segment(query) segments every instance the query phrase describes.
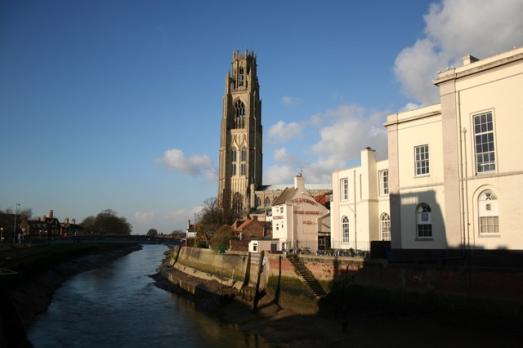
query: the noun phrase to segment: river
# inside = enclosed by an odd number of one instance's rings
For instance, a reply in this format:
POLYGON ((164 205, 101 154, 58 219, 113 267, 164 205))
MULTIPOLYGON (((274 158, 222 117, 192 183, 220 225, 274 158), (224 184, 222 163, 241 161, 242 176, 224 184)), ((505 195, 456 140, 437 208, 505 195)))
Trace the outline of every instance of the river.
POLYGON ((55 292, 51 304, 46 312, 41 314, 27 334, 34 347, 199 347, 268 347, 261 337, 240 331, 233 325, 221 323, 215 318, 196 310, 192 302, 156 287, 153 281, 148 275, 152 274, 161 261, 166 247, 159 245, 144 245, 143 249, 127 255, 104 267, 77 275, 67 281, 55 292))

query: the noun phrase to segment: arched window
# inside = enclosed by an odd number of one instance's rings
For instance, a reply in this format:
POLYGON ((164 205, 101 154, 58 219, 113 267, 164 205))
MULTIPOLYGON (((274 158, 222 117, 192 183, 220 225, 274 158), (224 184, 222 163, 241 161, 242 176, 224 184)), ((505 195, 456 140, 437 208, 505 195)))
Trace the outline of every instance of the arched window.
POLYGON ((495 234, 499 233, 499 213, 497 196, 490 190, 487 190, 482 192, 479 196, 478 200, 479 232, 481 234, 495 234))
POLYGON ((246 170, 247 151, 245 147, 244 146, 241 150, 240 157, 240 175, 244 176, 247 175, 246 170))
POLYGON ((391 240, 390 227, 390 216, 386 213, 382 213, 380 217, 380 218, 381 240, 385 241, 389 241, 391 240))
POLYGON ((244 123, 245 107, 242 101, 238 99, 234 104, 235 112, 234 124, 234 128, 238 129, 239 128, 244 128, 244 123))
POLYGON ((342 219, 342 239, 343 243, 349 243, 349 221, 348 217, 344 216, 342 219))
POLYGON ((257 208, 261 206, 261 201, 260 197, 256 196, 255 197, 255 207, 257 208))
POLYGON ((243 67, 239 67, 238 72, 238 87, 240 87, 244 85, 244 69, 243 67))
POLYGON ((233 176, 237 175, 237 153, 236 149, 232 149, 231 152, 231 163, 232 169, 231 167, 232 175, 233 176))
POLYGON ((265 197, 264 202, 264 206, 266 207, 270 207, 271 205, 271 203, 269 197, 265 197))
POLYGON ((236 192, 233 196, 233 203, 232 205, 233 213, 237 216, 241 215, 243 208, 243 202, 242 196, 240 193, 236 192))
POLYGON ((422 239, 427 238, 432 238, 432 227, 431 214, 431 210, 430 206, 424 203, 418 205, 416 211, 417 233, 417 237, 422 239))

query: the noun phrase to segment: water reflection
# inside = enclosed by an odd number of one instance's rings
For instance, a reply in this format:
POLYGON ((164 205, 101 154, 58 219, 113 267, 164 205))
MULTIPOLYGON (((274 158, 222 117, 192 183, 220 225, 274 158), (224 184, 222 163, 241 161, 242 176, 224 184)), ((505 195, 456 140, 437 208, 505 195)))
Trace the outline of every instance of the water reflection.
POLYGON ((105 267, 75 276, 57 290, 48 311, 41 315, 27 335, 35 347, 179 347, 265 347, 269 346, 260 338, 243 332, 230 325, 221 323, 209 316, 196 310, 192 302, 157 288, 149 277, 161 260, 166 247, 155 245, 146 245, 143 249, 126 256, 105 267))

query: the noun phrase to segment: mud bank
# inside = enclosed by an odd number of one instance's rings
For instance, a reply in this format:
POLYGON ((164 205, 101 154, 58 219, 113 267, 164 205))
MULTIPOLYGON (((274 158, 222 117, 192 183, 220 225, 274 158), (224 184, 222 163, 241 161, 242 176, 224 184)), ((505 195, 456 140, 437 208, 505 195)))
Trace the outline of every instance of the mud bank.
POLYGON ((362 286, 353 287, 351 277, 345 278, 347 282, 339 281, 329 289, 329 294, 318 301, 303 289, 303 284, 283 277, 279 280, 271 276, 259 298, 257 311, 253 311, 253 301, 239 289, 204 273, 187 267, 174 267, 177 261, 176 252, 171 252, 158 269, 159 273, 154 276, 157 286, 193 300, 196 308, 205 312, 223 322, 237 326, 240 330, 262 336, 271 346, 284 347, 316 347, 332 344, 355 347, 393 347, 414 346, 437 347, 443 346, 488 347, 501 343, 506 346, 521 346, 523 338, 519 332, 504 327, 508 324, 498 317, 499 325, 493 325, 491 316, 482 316, 490 330, 475 325, 473 308, 468 308, 464 315, 457 317, 455 306, 444 303, 430 305, 435 297, 427 295, 430 303, 412 294, 402 293, 399 297, 385 290, 381 292, 362 286))
POLYGON ((83 249, 57 257, 46 257, 42 259, 37 258, 18 267, 19 274, 1 278, 0 289, 0 347, 31 347, 25 336, 25 331, 35 320, 38 314, 44 312, 50 304, 54 292, 67 279, 79 273, 98 268, 134 251, 142 249, 141 245, 135 244, 117 245, 107 245, 102 248, 96 247, 83 249))

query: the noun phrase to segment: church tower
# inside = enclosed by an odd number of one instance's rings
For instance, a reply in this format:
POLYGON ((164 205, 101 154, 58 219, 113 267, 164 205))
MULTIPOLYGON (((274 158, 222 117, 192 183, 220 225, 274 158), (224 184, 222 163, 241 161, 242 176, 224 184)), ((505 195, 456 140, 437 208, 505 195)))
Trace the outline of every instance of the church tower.
POLYGON ((236 214, 244 214, 254 207, 255 191, 262 184, 262 141, 261 104, 257 74, 256 56, 254 52, 245 51, 243 54, 235 50, 232 61, 232 71, 227 73, 225 80, 225 94, 223 100, 223 105, 220 134, 219 165, 218 200, 220 207, 233 210, 236 214))

